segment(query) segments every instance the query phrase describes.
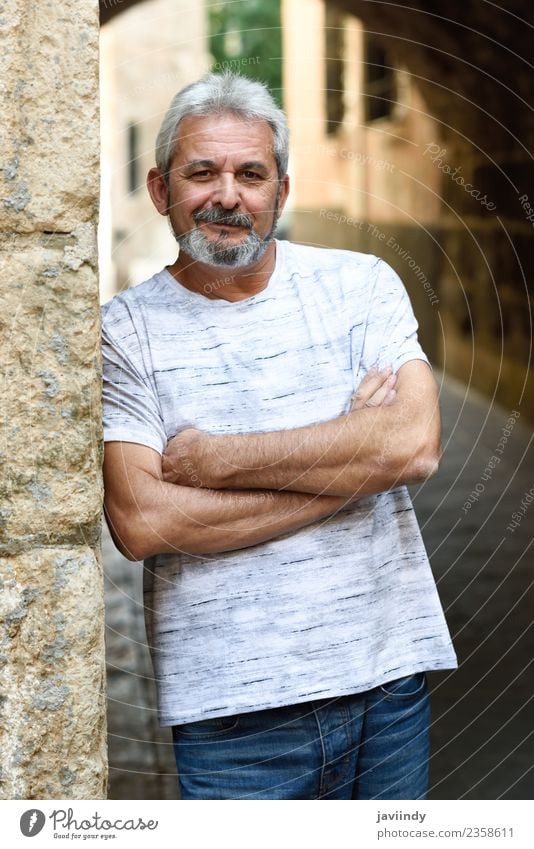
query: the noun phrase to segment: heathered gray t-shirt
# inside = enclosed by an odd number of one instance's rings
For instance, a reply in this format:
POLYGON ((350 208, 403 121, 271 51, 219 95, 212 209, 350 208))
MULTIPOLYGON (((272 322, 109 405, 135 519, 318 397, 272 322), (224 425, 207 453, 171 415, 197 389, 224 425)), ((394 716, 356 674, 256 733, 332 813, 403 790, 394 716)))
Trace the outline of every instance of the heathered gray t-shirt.
MULTIPOLYGON (((145 613, 157 684, 161 724, 169 725, 363 691, 412 672, 456 667, 456 660, 408 492, 404 487, 361 499, 326 520, 248 549, 207 556, 164 554, 145 561, 145 613)), ((417 325, 403 284, 387 264, 373 256, 345 251, 317 249, 276 241, 276 268, 265 290, 238 303, 209 298, 181 287, 167 270, 113 298, 103 309, 104 369, 104 439, 144 444, 162 453, 169 438, 188 425, 219 434, 283 430, 329 420, 349 411, 353 391, 371 366, 395 368, 412 359, 426 359, 416 339, 417 325)))

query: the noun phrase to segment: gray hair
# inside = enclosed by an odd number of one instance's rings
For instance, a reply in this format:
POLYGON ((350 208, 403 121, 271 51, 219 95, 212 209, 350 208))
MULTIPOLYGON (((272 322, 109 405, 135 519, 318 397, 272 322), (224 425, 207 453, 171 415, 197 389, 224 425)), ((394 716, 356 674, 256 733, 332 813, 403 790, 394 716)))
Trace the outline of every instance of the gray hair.
POLYGON ((247 119, 263 120, 271 126, 274 138, 272 151, 276 162, 279 180, 287 173, 289 132, 285 114, 276 104, 268 89, 263 83, 253 80, 230 71, 220 74, 208 73, 204 77, 180 90, 174 97, 161 125, 156 141, 156 165, 167 180, 171 162, 176 150, 178 125, 187 115, 202 116, 216 114, 231 113, 247 119))

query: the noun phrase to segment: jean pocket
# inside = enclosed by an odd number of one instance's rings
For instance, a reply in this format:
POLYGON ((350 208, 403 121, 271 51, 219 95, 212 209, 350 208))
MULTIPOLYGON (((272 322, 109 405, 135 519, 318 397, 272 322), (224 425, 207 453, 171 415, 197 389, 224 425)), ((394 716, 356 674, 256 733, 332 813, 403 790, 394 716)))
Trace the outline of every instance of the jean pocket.
POLYGON ((186 724, 173 726, 172 733, 175 740, 181 738, 189 738, 206 739, 218 737, 235 730, 238 726, 239 722, 239 716, 228 716, 226 717, 218 717, 187 723, 186 724))
POLYGON ((408 699, 413 698, 423 693, 426 689, 426 676, 424 672, 419 672, 390 681, 380 686, 380 690, 388 700, 395 699, 408 699))

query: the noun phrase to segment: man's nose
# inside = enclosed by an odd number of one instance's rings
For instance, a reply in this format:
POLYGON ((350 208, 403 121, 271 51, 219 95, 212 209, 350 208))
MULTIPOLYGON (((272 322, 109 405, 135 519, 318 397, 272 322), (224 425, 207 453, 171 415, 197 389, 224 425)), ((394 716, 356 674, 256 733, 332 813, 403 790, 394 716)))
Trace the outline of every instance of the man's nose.
POLYGON ((224 172, 219 175, 211 200, 215 204, 219 204, 224 208, 230 210, 236 209, 240 203, 240 198, 239 185, 233 173, 224 172))

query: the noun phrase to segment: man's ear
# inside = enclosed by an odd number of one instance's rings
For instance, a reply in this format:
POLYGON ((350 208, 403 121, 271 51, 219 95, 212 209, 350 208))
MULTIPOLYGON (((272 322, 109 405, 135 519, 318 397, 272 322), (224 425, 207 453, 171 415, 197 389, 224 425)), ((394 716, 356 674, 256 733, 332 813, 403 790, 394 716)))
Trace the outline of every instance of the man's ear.
POLYGON ((167 183, 161 172, 156 166, 149 170, 147 177, 147 188, 152 201, 155 207, 160 214, 165 216, 168 214, 169 200, 169 191, 167 183))
POLYGON ((278 203, 278 216, 280 217, 285 205, 289 192, 290 186, 289 175, 285 174, 280 182, 280 195, 278 203))

